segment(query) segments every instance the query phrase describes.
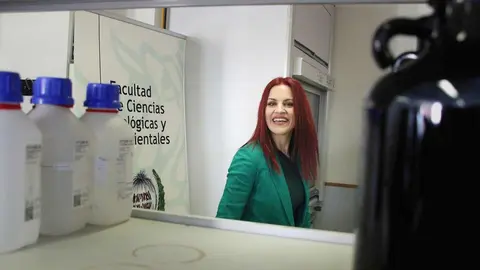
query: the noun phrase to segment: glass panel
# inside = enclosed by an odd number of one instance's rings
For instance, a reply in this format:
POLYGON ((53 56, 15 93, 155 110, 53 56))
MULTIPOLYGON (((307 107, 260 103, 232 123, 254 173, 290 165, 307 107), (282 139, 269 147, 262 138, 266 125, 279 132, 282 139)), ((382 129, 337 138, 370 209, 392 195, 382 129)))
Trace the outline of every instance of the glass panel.
MULTIPOLYGON (((324 138, 326 121, 327 97, 327 92, 319 89, 315 89, 311 86, 306 84, 302 84, 306 92, 307 99, 311 108, 319 141, 320 153, 320 164, 323 164, 326 157, 326 150, 322 146, 324 142, 324 138)), ((324 169, 320 167, 320 173, 319 177, 315 183, 315 186, 319 189, 321 194, 323 194, 322 189, 321 174, 324 169)))
POLYGON ((318 132, 319 118, 319 112, 320 100, 320 96, 316 94, 306 91, 307 98, 311 108, 315 124, 317 132, 318 132))

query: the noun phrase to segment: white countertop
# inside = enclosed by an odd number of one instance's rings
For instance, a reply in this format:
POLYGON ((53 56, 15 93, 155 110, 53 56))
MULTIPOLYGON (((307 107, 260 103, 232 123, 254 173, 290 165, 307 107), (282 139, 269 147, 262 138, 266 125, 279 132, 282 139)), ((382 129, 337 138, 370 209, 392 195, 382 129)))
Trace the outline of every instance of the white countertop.
POLYGON ((132 218, 130 221, 107 229, 89 227, 82 231, 67 237, 55 238, 42 238, 36 245, 10 254, 0 255, 0 268, 11 270, 114 270, 164 270, 203 269, 207 270, 224 269, 232 270, 237 269, 305 270, 309 269, 322 270, 350 270, 353 253, 353 246, 252 234, 168 223, 132 218))

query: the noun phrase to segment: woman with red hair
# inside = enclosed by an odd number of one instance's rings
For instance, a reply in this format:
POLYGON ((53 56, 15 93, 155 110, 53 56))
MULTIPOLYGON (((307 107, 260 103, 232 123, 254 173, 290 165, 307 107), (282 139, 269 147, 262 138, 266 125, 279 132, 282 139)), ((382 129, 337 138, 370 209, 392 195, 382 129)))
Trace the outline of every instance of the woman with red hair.
POLYGON ((289 77, 285 78, 279 77, 269 82, 264 91, 259 106, 257 124, 253 135, 249 141, 236 152, 228 171, 225 189, 217 210, 217 218, 222 218, 298 227, 310 228, 309 195, 309 182, 314 182, 317 176, 318 160, 318 140, 310 107, 304 90, 298 81, 289 77))

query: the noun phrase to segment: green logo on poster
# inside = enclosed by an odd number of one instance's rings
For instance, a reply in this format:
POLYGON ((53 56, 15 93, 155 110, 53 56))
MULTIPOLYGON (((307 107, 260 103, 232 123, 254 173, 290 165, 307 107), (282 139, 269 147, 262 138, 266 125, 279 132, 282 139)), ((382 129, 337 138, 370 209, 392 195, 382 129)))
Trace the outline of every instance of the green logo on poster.
POLYGON ((146 171, 142 169, 135 176, 133 180, 133 207, 137 208, 153 210, 161 211, 165 211, 165 193, 163 184, 160 177, 156 171, 152 169, 153 178, 155 179, 155 183, 146 172, 146 171))

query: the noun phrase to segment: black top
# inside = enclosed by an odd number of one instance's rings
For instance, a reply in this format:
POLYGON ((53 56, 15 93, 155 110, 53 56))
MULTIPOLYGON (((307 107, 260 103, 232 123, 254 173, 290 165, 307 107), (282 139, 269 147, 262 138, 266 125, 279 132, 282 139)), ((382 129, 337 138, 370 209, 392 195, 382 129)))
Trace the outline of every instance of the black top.
POLYGON ((295 225, 300 226, 302 221, 305 208, 305 191, 303 181, 298 167, 295 161, 294 162, 282 152, 278 151, 279 153, 280 161, 284 176, 286 180, 289 189, 291 200, 294 216, 295 225))

